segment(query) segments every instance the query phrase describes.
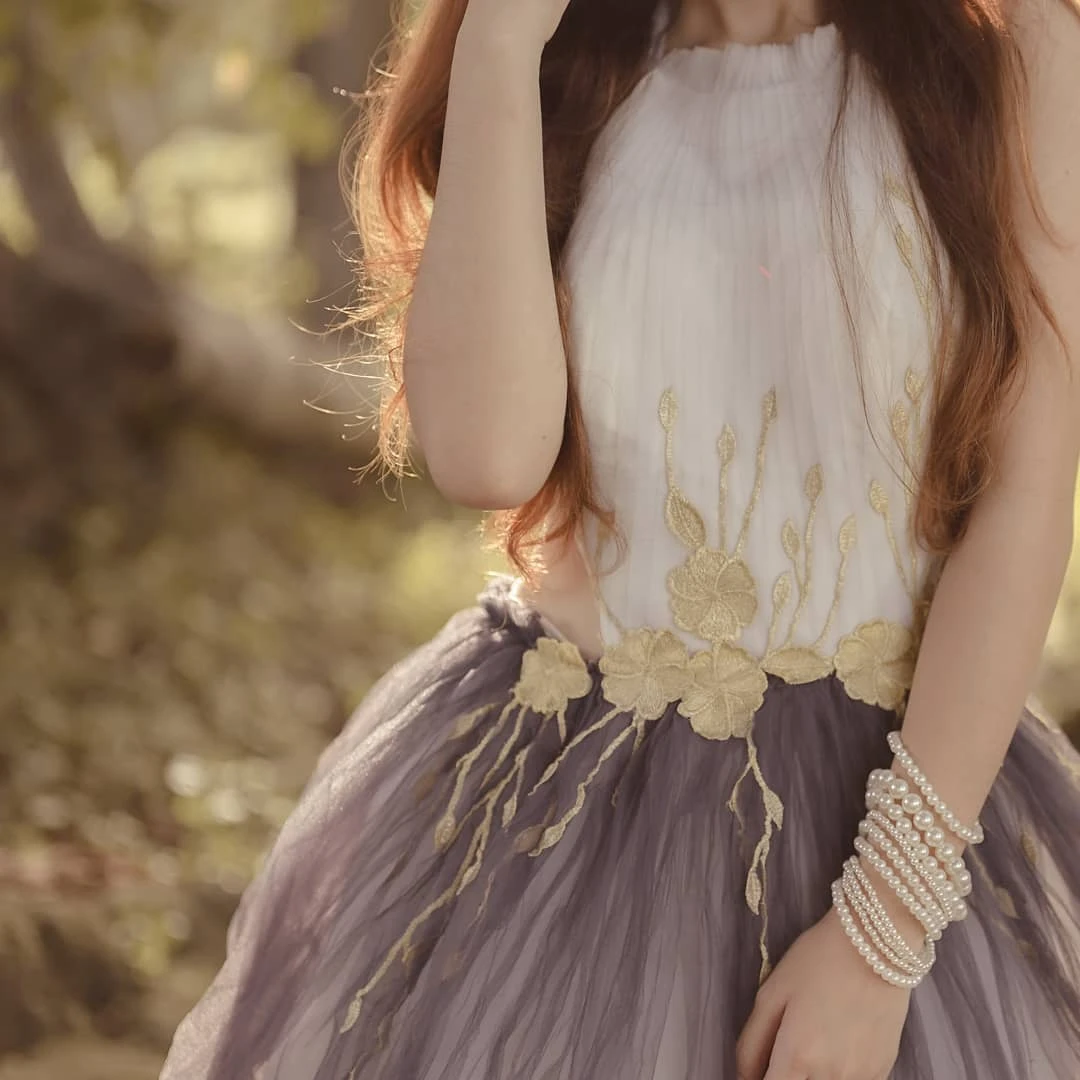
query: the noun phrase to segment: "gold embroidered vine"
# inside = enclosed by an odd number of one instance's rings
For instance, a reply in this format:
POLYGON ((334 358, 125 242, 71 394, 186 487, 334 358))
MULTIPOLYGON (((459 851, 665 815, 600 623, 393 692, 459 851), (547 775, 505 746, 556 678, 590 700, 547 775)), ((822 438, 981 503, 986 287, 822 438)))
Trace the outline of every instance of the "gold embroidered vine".
MULTIPOLYGON (((862 623, 840 638, 833 653, 823 651, 842 601, 851 554, 859 540, 855 515, 844 518, 836 538, 839 561, 828 615, 812 645, 795 644, 814 586, 815 527, 826 482, 820 463, 811 466, 804 476, 805 516, 801 524, 789 517, 778 538, 790 566, 777 576, 769 593, 771 611, 764 654, 757 658, 736 643, 759 613, 760 588, 743 555, 764 482, 769 432, 779 413, 775 386, 763 397, 753 485, 733 546, 729 542, 729 471, 739 451, 735 431, 726 423, 717 441, 719 475, 715 546, 710 545, 706 520, 680 487, 675 449, 678 403, 671 389, 662 394, 658 414, 665 437, 666 490, 663 513, 670 532, 686 550, 686 558, 666 575, 673 624, 707 645, 696 652, 668 629, 627 629, 609 613, 621 636, 599 658, 600 691, 609 708, 569 739, 566 716, 571 704, 594 692, 594 678, 575 644, 543 635, 524 656, 509 702, 489 704, 463 715, 455 724, 453 739, 464 739, 497 712, 478 742, 455 759, 452 790, 434 836, 437 851, 447 852, 467 828, 472 828, 463 859, 450 886, 418 914, 350 1005, 342 1031, 356 1024, 365 999, 398 959, 408 966, 420 927, 453 901, 478 877, 497 818, 504 831, 512 826, 523 798, 530 800, 548 786, 573 750, 602 735, 605 743, 562 815, 551 801, 538 824, 519 831, 511 850, 536 858, 558 844, 585 805, 589 789, 605 766, 632 740, 627 762, 643 743, 648 728, 674 707, 700 737, 714 741, 744 740, 748 757, 726 804, 743 829, 738 795, 744 779, 752 777, 762 797, 763 829, 753 852, 744 888, 747 907, 760 918, 761 981, 772 968, 768 952, 767 860, 775 832, 784 826, 784 804, 764 777, 753 736, 753 721, 764 700, 771 674, 794 686, 836 675, 851 698, 901 713, 913 676, 925 603, 919 595, 918 552, 902 555, 888 495, 877 479, 869 487, 869 507, 880 517, 899 577, 914 606, 913 629, 882 618, 862 623), (538 738, 524 734, 529 714, 557 730, 560 749, 528 793, 524 793, 525 770, 538 738), (465 814, 458 816, 473 771, 502 735, 503 739, 465 814)), ((892 404, 889 416, 891 431, 910 458, 921 460, 925 435, 922 417, 925 377, 909 367, 904 377, 904 398, 892 404)), ((894 238, 921 304, 929 316, 929 284, 916 268, 911 235, 898 221, 894 238)), ((910 197, 896 181, 887 182, 889 195, 915 209, 910 197)), ((484 912, 495 870, 489 872, 476 919, 484 912)), ((912 485, 906 483, 908 520, 912 507, 912 485)))

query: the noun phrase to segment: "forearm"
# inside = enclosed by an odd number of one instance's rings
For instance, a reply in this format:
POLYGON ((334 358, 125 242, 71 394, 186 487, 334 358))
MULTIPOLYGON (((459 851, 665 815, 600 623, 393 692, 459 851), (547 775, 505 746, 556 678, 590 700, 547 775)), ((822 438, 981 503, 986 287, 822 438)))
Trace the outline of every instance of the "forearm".
MULTIPOLYGON (((988 490, 977 505, 967 534, 946 562, 929 612, 901 733, 907 748, 942 798, 963 822, 971 823, 979 816, 1003 762, 1037 672, 1044 642, 1064 577, 1073 540, 1072 494, 1063 490, 1055 497, 1043 487, 1018 480, 988 490)), ((913 942, 920 937, 919 926, 888 889, 880 892, 913 942)), ((951 836, 959 853, 965 845, 951 836)))
POLYGON ((470 27, 467 16, 458 41, 452 73, 438 190, 406 327, 404 373, 414 427, 434 480, 452 498, 491 509, 521 504, 544 484, 562 443, 567 387, 567 374, 547 234, 538 55, 487 30, 470 27))

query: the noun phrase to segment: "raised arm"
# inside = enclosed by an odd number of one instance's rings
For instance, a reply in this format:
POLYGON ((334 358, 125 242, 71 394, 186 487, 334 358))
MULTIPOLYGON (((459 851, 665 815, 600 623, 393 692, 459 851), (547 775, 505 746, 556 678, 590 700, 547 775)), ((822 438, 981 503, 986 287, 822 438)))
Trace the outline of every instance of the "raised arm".
POLYGON ((566 6, 566 0, 530 0, 513 4, 472 0, 459 35, 452 71, 438 189, 405 332, 404 376, 414 430, 434 482, 449 500, 479 509, 517 508, 536 494, 547 480, 562 443, 567 394, 567 371, 547 235, 539 80, 540 57, 566 6))

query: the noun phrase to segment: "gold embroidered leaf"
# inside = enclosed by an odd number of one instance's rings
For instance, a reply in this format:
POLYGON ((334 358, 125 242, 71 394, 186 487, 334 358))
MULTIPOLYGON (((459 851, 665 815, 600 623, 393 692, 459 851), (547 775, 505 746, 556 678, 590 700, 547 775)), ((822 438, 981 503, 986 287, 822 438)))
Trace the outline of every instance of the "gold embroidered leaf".
POLYGON ((534 825, 524 829, 518 834, 513 843, 513 849, 516 853, 523 854, 530 852, 538 845, 545 831, 545 825, 534 825))
POLYGON ((800 550, 801 544, 800 538, 795 526, 789 518, 784 524, 782 531, 782 544, 784 552, 790 560, 795 561, 800 550))
POLYGON ((913 368, 909 367, 905 375, 905 391, 910 401, 917 406, 920 401, 925 387, 925 377, 920 373, 916 372, 913 368))
POLYGON ((662 426, 665 432, 670 433, 674 428, 678 415, 678 408, 675 396, 672 390, 668 389, 664 391, 660 402, 659 413, 662 426))
POLYGON ((913 260, 914 253, 912 240, 908 232, 903 225, 897 225, 895 232, 895 241, 902 257, 906 264, 910 265, 913 260))
POLYGON ((361 1013, 363 999, 358 993, 351 1002, 344 1021, 340 1030, 342 1034, 349 1032, 355 1025, 361 1013))
POLYGON ((763 895, 763 888, 757 870, 753 869, 749 874, 746 881, 745 894, 745 898, 748 906, 752 912, 756 915, 760 913, 760 907, 763 895))
POLYGON ((910 420, 908 411, 902 402, 896 402, 893 408, 891 416, 891 426, 893 433, 898 440, 902 443, 906 442, 910 427, 910 420))
POLYGON ((773 588, 772 599, 774 613, 779 614, 785 609, 790 600, 793 588, 791 575, 790 571, 786 571, 777 578, 773 588))
POLYGON ((435 835, 435 845, 437 850, 441 852, 447 849, 454 839, 456 832, 456 822, 452 814, 446 814, 440 820, 436 828, 435 835))
POLYGON ((764 416, 767 420, 771 421, 775 419, 777 414, 777 393, 775 387, 771 387, 765 397, 764 402, 764 416))
POLYGON ((885 188, 888 195, 891 199, 897 201, 913 210, 915 209, 913 200, 910 191, 906 185, 898 178, 894 174, 890 174, 886 179, 885 184, 885 188))
POLYGON ((1037 865, 1038 857, 1038 852, 1037 845, 1030 834, 1025 830, 1021 832, 1020 842, 1021 848, 1029 863, 1033 866, 1037 865))
POLYGON ((452 738, 457 739, 462 737, 472 731, 476 725, 477 721, 487 713, 492 711, 491 706, 486 706, 462 715, 456 719, 452 738))
POLYGON ((769 788, 763 789, 763 799, 767 817, 778 829, 783 827, 784 809, 782 801, 776 793, 769 788))
POLYGON ((725 424, 717 444, 722 468, 730 465, 734 458, 736 453, 736 437, 734 432, 729 424, 725 424))
POLYGON ((842 555, 846 555, 851 551, 857 540, 857 524, 855 516, 851 515, 842 524, 839 536, 839 549, 842 555))
POLYGON ((413 787, 414 800, 418 803, 423 802, 434 790, 439 780, 440 775, 438 770, 429 770, 423 774, 415 783, 413 787))
POLYGON ((1002 912, 1010 919, 1019 919, 1019 914, 1012 896, 1006 888, 999 886, 994 889, 995 896, 1002 912))
POLYGON ((881 484, 876 479, 871 483, 870 494, 870 499, 871 505, 875 512, 879 514, 887 514, 889 507, 889 502, 887 494, 881 484))
POLYGON ((820 464, 815 464, 808 470, 805 480, 805 493, 808 499, 812 502, 816 501, 821 495, 823 488, 823 471, 820 464))
POLYGON ((788 647, 772 653, 763 664, 764 670, 781 678, 788 684, 795 685, 812 682, 827 677, 833 670, 832 662, 811 648, 803 647, 788 647))
POLYGON ((666 502, 665 510, 667 522, 672 532, 688 550, 695 551, 706 544, 706 532, 703 519, 696 509, 676 488, 669 493, 666 502))

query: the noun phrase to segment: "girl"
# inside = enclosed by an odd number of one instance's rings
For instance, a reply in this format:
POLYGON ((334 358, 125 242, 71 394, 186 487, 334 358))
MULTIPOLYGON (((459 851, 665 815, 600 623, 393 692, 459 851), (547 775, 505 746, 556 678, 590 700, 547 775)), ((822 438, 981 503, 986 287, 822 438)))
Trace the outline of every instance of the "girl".
POLYGON ((1080 22, 1067 0, 426 0, 422 21, 399 37, 369 116, 357 193, 372 316, 379 314, 394 378, 383 430, 388 460, 401 465, 406 401, 433 479, 451 500, 492 511, 519 576, 494 578, 478 602, 384 678, 328 753, 235 918, 226 966, 177 1035, 164 1076, 306 1080, 1073 1080, 1080 1075, 1080 757, 1027 700, 1068 558, 1080 446, 1079 313, 1080 22))

